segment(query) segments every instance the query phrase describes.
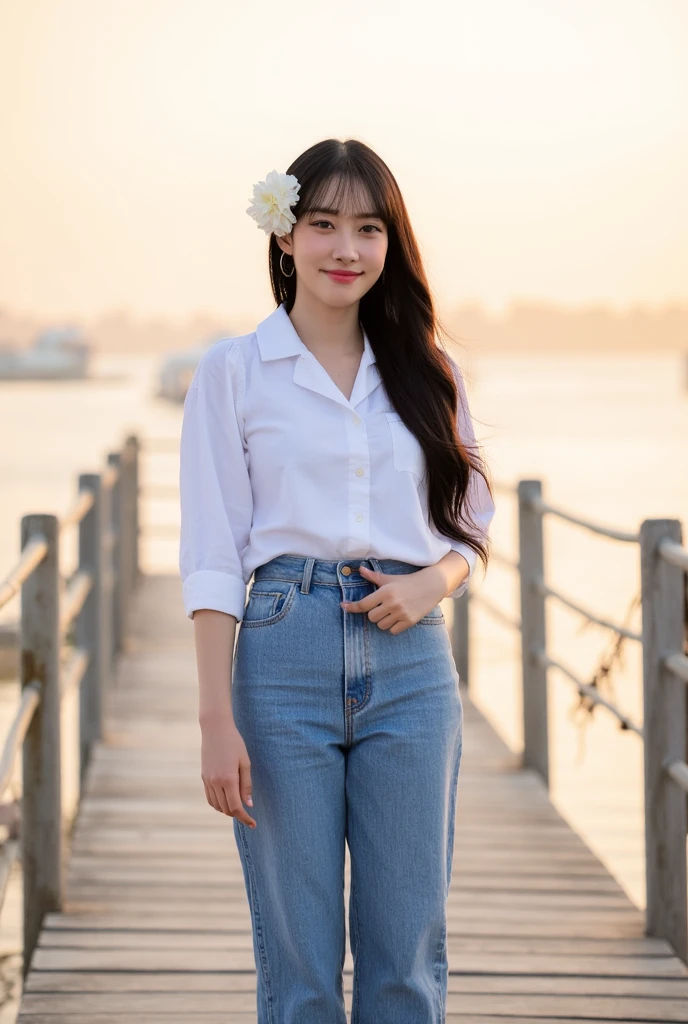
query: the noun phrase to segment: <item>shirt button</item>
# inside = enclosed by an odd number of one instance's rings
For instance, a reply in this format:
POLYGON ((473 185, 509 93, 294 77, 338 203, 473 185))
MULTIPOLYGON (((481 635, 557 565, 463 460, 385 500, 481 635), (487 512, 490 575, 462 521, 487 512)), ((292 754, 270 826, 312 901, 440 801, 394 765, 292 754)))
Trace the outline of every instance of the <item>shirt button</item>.
POLYGON ((363 520, 363 516, 359 514, 359 515, 356 516, 358 522, 360 522, 363 520))
POLYGON ((362 476, 364 472, 364 470, 360 467, 356 469, 356 475, 358 476, 362 476))
POLYGON ((352 571, 352 569, 348 566, 343 566, 341 569, 341 573, 346 576, 350 575, 352 571))
POLYGON ((361 423, 361 419, 357 416, 356 415, 353 417, 353 421, 354 425, 360 425, 361 423))

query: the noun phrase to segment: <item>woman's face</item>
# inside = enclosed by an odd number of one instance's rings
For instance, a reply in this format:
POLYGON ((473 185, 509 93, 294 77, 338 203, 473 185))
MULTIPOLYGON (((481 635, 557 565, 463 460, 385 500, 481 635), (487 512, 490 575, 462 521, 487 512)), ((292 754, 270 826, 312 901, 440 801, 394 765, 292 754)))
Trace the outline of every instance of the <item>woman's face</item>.
POLYGON ((377 281, 383 270, 388 244, 388 233, 384 222, 380 218, 364 215, 371 212, 372 203, 366 191, 359 187, 348 208, 333 211, 334 204, 327 195, 323 203, 323 208, 300 216, 290 234, 276 239, 281 248, 293 257, 298 292, 305 289, 326 305, 344 307, 359 301, 377 281), (329 271, 348 271, 356 275, 340 279, 330 275, 329 271))

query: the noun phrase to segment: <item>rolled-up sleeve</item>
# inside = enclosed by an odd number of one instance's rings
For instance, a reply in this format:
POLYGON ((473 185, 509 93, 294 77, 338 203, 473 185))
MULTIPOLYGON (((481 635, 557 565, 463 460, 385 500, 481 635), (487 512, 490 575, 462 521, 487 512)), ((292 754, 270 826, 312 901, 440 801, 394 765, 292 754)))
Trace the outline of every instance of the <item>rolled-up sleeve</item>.
MULTIPOLYGON (((495 506, 483 476, 471 467, 470 472, 465 507, 475 526, 470 523, 465 524, 467 530, 471 535, 484 540, 488 538, 490 525, 495 513, 495 506)), ((462 441, 471 452, 478 455, 478 446, 469 408, 463 376, 457 364, 451 360, 459 393, 459 405, 457 415, 457 430, 462 441)), ((458 588, 449 593, 446 597, 457 598, 463 595, 467 589, 477 563, 478 553, 464 542, 460 542, 448 537, 452 549, 460 552, 465 558, 469 567, 469 574, 458 588)))
POLYGON ((233 615, 238 621, 243 617, 247 582, 242 567, 242 554, 249 541, 253 508, 247 456, 244 447, 241 424, 241 414, 245 385, 245 373, 241 349, 235 339, 225 339, 210 347, 198 364, 185 399, 180 444, 180 471, 179 476, 181 519, 179 562, 184 608, 189 619, 197 609, 213 609, 233 615))

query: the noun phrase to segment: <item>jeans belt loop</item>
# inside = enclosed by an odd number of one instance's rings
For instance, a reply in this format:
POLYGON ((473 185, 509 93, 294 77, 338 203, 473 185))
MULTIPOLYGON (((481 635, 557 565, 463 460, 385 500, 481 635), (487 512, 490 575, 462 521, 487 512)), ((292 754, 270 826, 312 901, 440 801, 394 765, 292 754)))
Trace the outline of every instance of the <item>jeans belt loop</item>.
POLYGON ((303 570, 303 574, 301 583, 300 592, 306 594, 310 592, 311 577, 315 560, 314 556, 306 556, 303 570))

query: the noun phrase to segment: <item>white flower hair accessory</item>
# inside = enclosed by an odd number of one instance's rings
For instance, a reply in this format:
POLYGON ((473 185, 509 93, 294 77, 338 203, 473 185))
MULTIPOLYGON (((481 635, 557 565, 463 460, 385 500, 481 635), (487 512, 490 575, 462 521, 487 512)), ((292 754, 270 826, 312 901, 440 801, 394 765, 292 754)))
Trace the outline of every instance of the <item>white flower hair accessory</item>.
POLYGON ((268 235, 272 233, 280 237, 289 233, 296 219, 290 208, 298 201, 300 185, 296 176, 271 170, 267 175, 265 181, 261 181, 253 186, 252 204, 246 211, 268 235))

